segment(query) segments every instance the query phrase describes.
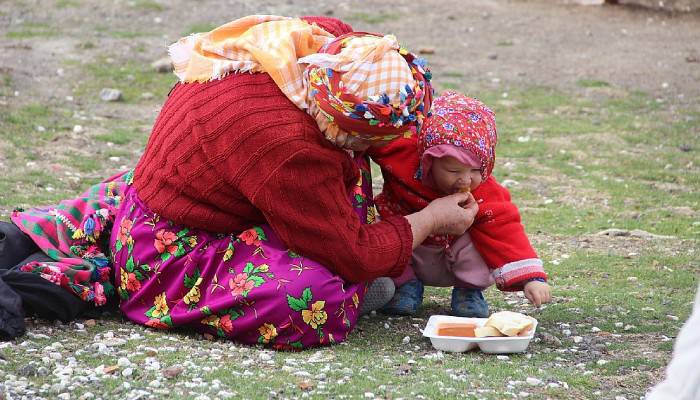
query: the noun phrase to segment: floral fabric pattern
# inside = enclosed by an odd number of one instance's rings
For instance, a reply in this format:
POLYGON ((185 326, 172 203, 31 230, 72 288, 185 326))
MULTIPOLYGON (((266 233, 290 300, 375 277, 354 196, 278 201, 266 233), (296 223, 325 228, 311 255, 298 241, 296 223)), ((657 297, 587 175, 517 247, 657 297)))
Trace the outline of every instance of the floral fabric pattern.
MULTIPOLYGON (((260 225, 235 234, 223 235, 184 227, 159 217, 140 201, 134 190, 128 189, 115 222, 119 229, 113 231, 111 242, 122 313, 132 321, 159 329, 183 327, 248 344, 259 344, 279 349, 294 350, 344 341, 355 325, 367 285, 346 283, 323 266, 286 248, 269 226, 260 225)), ((358 165, 365 167, 351 198, 358 216, 364 222, 373 221, 377 212, 372 211, 371 187, 366 160, 357 158, 358 165)))

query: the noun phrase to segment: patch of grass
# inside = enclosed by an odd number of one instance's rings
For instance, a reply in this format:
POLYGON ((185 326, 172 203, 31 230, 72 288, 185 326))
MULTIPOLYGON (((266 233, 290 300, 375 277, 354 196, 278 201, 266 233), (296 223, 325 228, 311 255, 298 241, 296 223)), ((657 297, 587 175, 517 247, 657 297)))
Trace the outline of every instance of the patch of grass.
POLYGON ((134 8, 146 11, 163 11, 167 8, 162 4, 153 0, 131 0, 128 4, 134 8))
POLYGON ((498 42, 497 43, 496 45, 500 47, 507 47, 515 45, 513 44, 515 43, 511 40, 502 40, 498 42))
POLYGON ((91 49, 95 48, 95 44, 93 42, 89 41, 85 41, 77 44, 76 43, 76 48, 81 49, 91 49))
POLYGON ((13 30, 6 33, 5 36, 9 39, 28 39, 38 37, 53 37, 59 34, 58 29, 47 24, 39 23, 26 23, 21 26, 18 30, 13 30))
POLYGON ((126 31, 122 30, 113 30, 109 27, 103 26, 97 26, 95 30, 109 36, 113 38, 122 39, 129 39, 143 37, 152 36, 155 34, 141 31, 130 30, 126 31))
POLYGON ((199 33, 208 32, 214 29, 219 26, 218 24, 208 23, 196 23, 188 27, 188 29, 182 32, 181 36, 187 36, 193 33, 199 33))
POLYGON ((13 94, 12 79, 11 74, 7 71, 0 69, 0 96, 9 96, 13 94))
POLYGON ((639 358, 624 360, 615 360, 597 368, 601 369, 606 375, 618 375, 628 373, 632 370, 640 370, 640 368, 647 370, 661 368, 664 364, 656 360, 652 360, 639 358))
POLYGON ((65 115, 45 105, 37 104, 31 104, 16 110, 9 110, 0 117, 0 127, 4 133, 4 138, 18 148, 27 148, 33 146, 39 142, 49 140, 55 137, 56 131, 55 127, 56 123, 64 119, 65 115))
POLYGON ((457 71, 447 71, 440 74, 441 77, 450 78, 462 78, 465 76, 464 73, 457 71))
POLYGON ((375 13, 356 12, 351 14, 346 18, 350 21, 357 22, 361 22, 372 25, 379 24, 387 21, 396 19, 400 17, 400 15, 395 13, 387 13, 383 12, 375 13))
POLYGON ((78 7, 81 5, 79 1, 75 0, 57 0, 55 4, 57 8, 67 8, 72 7, 70 8, 78 7))
POLYGON ((577 81, 577 85, 581 87, 592 88, 605 87, 609 87, 610 85, 608 82, 600 80, 590 79, 582 79, 577 81))
POLYGON ((114 38, 125 39, 136 38, 141 37, 152 36, 155 34, 136 31, 109 31, 108 35, 114 38))
POLYGON ((96 62, 82 66, 86 75, 91 79, 86 79, 78 85, 75 92, 77 96, 90 96, 97 97, 101 89, 107 87, 119 89, 122 93, 124 102, 135 103, 146 101, 140 95, 145 92, 153 93, 157 97, 164 97, 176 82, 176 78, 170 74, 160 74, 155 71, 147 64, 143 64, 132 61, 108 63, 105 58, 96 62))
POLYGON ((109 142, 120 145, 128 144, 129 143, 136 138, 142 136, 138 131, 134 129, 122 128, 117 128, 108 133, 100 134, 93 137, 97 140, 105 143, 109 142))

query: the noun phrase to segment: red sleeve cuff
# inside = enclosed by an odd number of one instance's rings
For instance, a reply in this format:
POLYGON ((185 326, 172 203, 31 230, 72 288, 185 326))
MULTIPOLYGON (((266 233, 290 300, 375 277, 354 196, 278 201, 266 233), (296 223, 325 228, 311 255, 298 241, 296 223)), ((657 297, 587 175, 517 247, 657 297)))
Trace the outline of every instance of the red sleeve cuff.
POLYGON ((506 264, 499 268, 495 269, 492 273, 497 286, 501 291, 519 291, 523 289, 525 283, 529 280, 535 278, 541 278, 547 281, 547 276, 544 270, 542 261, 538 258, 533 258, 516 261, 506 264))

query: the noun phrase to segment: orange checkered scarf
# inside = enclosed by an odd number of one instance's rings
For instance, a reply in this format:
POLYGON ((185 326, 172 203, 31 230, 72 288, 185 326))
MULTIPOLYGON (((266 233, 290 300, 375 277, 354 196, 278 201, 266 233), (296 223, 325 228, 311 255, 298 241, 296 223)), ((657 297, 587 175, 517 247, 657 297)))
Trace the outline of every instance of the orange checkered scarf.
POLYGON ((297 18, 267 15, 252 15, 228 23, 206 33, 197 33, 181 39, 168 48, 174 67, 175 73, 182 82, 202 82, 221 78, 232 72, 267 72, 286 96, 302 109, 307 109, 307 90, 303 80, 304 65, 297 63, 299 58, 315 53, 325 44, 333 40, 334 36, 317 26, 297 18))
POLYGON ((232 72, 267 72, 286 96, 301 109, 330 126, 325 133, 328 138, 334 138, 339 128, 351 134, 377 140, 388 140, 410 133, 410 127, 420 123, 432 94, 429 83, 430 75, 423 70, 424 64, 398 45, 394 36, 381 36, 365 33, 344 35, 335 40, 334 36, 317 26, 300 19, 266 15, 253 15, 230 22, 209 32, 190 35, 171 45, 169 50, 176 74, 182 83, 201 82, 221 78, 232 72), (333 77, 333 71, 338 71, 337 76, 333 77))

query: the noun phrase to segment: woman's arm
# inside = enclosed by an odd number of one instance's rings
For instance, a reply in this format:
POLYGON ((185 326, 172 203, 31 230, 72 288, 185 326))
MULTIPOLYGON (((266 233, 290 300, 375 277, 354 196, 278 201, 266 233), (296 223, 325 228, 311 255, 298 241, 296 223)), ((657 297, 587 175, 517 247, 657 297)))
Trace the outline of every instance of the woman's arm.
POLYGON ((413 248, 421 243, 431 233, 463 233, 471 223, 476 212, 476 204, 470 194, 459 194, 436 200, 423 210, 407 217, 391 217, 372 225, 362 224, 349 201, 348 184, 356 179, 356 172, 353 162, 341 151, 307 142, 285 144, 284 158, 280 158, 273 170, 253 173, 243 179, 256 181, 255 185, 243 184, 239 187, 256 187, 252 192, 244 193, 263 214, 272 228, 286 245, 298 253, 322 263, 345 279, 352 281, 366 281, 382 276, 392 276, 400 274, 409 262, 413 248), (460 207, 459 202, 466 202, 466 208, 460 207))

